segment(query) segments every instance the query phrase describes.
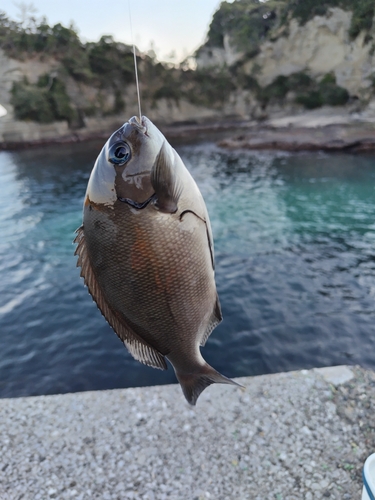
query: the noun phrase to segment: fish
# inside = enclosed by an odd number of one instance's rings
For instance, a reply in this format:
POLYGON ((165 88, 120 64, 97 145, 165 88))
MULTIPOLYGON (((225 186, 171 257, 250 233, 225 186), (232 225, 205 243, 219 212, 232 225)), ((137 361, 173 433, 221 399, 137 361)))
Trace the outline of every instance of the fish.
POLYGON ((194 405, 202 391, 213 383, 240 385, 213 369, 204 359, 200 351, 213 330, 223 319, 215 282, 213 237, 207 209, 200 190, 178 154, 161 132, 147 117, 134 116, 110 136, 97 158, 89 179, 83 207, 83 223, 77 230, 75 255, 85 284, 102 314, 133 357, 143 364, 163 370, 167 369, 166 359, 171 363, 188 404, 194 405))

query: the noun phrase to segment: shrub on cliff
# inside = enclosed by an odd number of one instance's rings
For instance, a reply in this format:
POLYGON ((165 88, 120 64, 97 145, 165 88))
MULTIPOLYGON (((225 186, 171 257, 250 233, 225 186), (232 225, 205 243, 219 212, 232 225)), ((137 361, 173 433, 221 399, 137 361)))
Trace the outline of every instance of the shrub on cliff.
POLYGON ((50 123, 54 121, 67 120, 70 124, 76 117, 76 112, 71 105, 70 100, 66 92, 64 84, 58 79, 49 75, 42 75, 36 85, 30 84, 26 78, 13 84, 11 102, 14 107, 15 117, 21 120, 31 120, 42 123, 50 123))
POLYGON ((39 53, 43 53, 56 56, 69 51, 78 52, 82 50, 83 46, 79 39, 78 35, 72 25, 68 28, 59 23, 51 27, 47 23, 45 18, 38 22, 32 18, 25 29, 22 24, 9 19, 4 12, 0 12, 0 46, 10 57, 19 58, 25 57, 26 54, 39 53))
POLYGON ((11 58, 23 59, 37 53, 40 57, 48 55, 59 61, 64 69, 76 80, 100 86, 111 86, 115 80, 121 80, 124 84, 134 80, 134 66, 132 52, 129 46, 115 42, 111 36, 104 36, 96 43, 82 43, 79 38, 73 26, 65 27, 59 23, 50 27, 44 19, 39 22, 33 20, 26 29, 20 23, 10 20, 5 13, 0 11, 0 46, 11 58))
POLYGON ((264 87, 259 87, 257 91, 257 96, 262 105, 264 106, 273 101, 282 101, 290 91, 295 92, 308 91, 313 87, 314 83, 310 76, 303 72, 297 72, 288 76, 280 75, 275 78, 271 83, 264 87))
POLYGON ((337 106, 346 104, 349 99, 349 94, 347 90, 341 86, 337 85, 335 75, 332 73, 327 73, 319 83, 312 81, 311 85, 302 92, 299 90, 296 97, 296 102, 303 105, 306 109, 313 109, 325 105, 337 106))
POLYGON ((103 86, 110 86, 114 79, 126 83, 134 82, 134 60, 132 50, 124 44, 115 42, 112 36, 102 36, 98 43, 91 43, 87 45, 88 53, 88 59, 91 72, 100 80, 103 86))
POLYGON ((34 85, 30 85, 26 78, 24 80, 13 84, 11 102, 14 107, 15 117, 20 120, 30 120, 42 123, 51 123, 54 119, 53 113, 49 102, 43 89, 34 85))
POLYGON ((295 96, 295 102, 302 105, 307 109, 312 109, 326 105, 336 106, 339 105, 345 105, 349 99, 349 94, 347 90, 337 84, 335 75, 331 73, 326 74, 319 83, 304 72, 298 72, 287 76, 281 75, 277 77, 268 85, 264 87, 254 87, 256 95, 259 100, 264 107, 273 102, 281 102, 289 92, 293 92, 295 96))
POLYGON ((187 81, 186 89, 184 93, 186 99, 191 102, 197 105, 201 105, 210 107, 218 104, 222 104, 228 99, 230 92, 234 90, 235 86, 231 74, 223 68, 216 71, 202 71, 198 70, 187 72, 185 77, 187 81))
POLYGON ((315 16, 322 16, 326 15, 329 8, 334 7, 338 7, 353 13, 349 33, 352 39, 356 38, 361 31, 370 31, 372 27, 375 13, 375 4, 374 0, 289 0, 283 16, 285 22, 288 16, 297 18, 301 24, 304 24, 315 16))
MULTIPOLYGON (((263 4, 257 0, 237 0, 232 3, 222 2, 219 9, 215 13, 210 25, 205 46, 212 47, 224 47, 224 39, 225 35, 229 35, 232 42, 239 50, 243 51, 250 57, 256 55, 259 49, 261 42, 266 39, 269 32, 274 28, 278 21, 279 16, 286 2, 280 0, 269 0, 263 4)), ((199 49, 197 54, 199 57, 199 49)))

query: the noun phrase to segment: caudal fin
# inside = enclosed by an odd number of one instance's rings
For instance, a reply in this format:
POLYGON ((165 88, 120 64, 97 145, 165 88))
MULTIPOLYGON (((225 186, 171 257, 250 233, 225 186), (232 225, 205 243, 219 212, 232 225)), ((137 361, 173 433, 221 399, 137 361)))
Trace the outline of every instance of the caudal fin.
POLYGON ((206 364, 200 367, 199 371, 192 373, 178 373, 176 370, 176 375, 181 386, 184 395, 189 404, 195 405, 198 398, 205 388, 214 383, 231 384, 242 388, 243 386, 228 378, 222 375, 206 363, 206 364))

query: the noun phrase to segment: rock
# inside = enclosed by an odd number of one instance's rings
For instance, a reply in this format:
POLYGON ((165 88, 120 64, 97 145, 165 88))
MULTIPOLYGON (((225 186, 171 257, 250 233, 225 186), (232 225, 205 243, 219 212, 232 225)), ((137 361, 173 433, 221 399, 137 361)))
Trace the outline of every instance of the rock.
POLYGON ((229 137, 217 143, 221 147, 232 149, 274 149, 290 151, 312 150, 336 151, 341 150, 362 151, 375 149, 375 126, 371 124, 361 123, 347 125, 332 125, 312 128, 300 127, 282 127, 274 128, 269 126, 255 127, 247 130, 241 135, 229 137))

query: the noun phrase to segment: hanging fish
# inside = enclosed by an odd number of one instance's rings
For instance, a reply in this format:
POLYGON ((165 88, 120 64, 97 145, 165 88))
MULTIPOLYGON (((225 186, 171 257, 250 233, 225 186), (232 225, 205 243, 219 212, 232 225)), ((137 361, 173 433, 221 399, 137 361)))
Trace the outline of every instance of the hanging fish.
POLYGON ((171 362, 186 399, 193 406, 202 391, 212 383, 238 384, 222 375, 205 362, 200 352, 211 332, 223 320, 214 278, 213 241, 209 218, 203 198, 196 184, 179 156, 152 122, 144 116, 140 119, 133 117, 111 136, 99 154, 89 180, 84 203, 83 224, 77 231, 75 242, 81 274, 90 293, 103 315, 135 359, 154 368, 167 369, 166 358, 171 362))

